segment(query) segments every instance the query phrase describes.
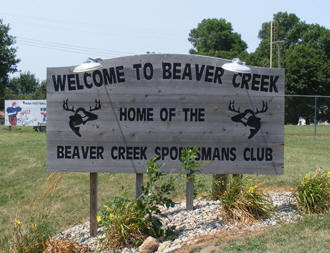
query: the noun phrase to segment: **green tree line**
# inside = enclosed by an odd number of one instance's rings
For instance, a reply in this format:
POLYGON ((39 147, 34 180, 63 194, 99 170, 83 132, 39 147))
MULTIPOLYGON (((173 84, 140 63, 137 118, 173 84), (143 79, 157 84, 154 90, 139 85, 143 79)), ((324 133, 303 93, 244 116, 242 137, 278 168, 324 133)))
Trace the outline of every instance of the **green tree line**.
MULTIPOLYGON (((273 23, 276 28, 275 32, 277 41, 283 41, 279 44, 280 48, 281 62, 281 67, 284 68, 286 73, 285 78, 285 93, 297 95, 330 95, 330 30, 317 24, 308 24, 300 19, 294 14, 289 14, 286 12, 279 12, 273 15, 273 23)), ((241 39, 241 35, 233 31, 232 25, 224 19, 204 19, 190 32, 188 40, 192 43, 193 48, 190 51, 191 54, 197 54, 232 59, 230 58, 238 57, 249 65, 268 67, 270 66, 270 21, 263 23, 258 34, 260 41, 259 45, 253 53, 247 53, 247 44, 241 39)), ((314 113, 314 99, 300 99, 288 97, 286 103, 285 122, 290 123, 297 124, 299 115, 311 119, 314 113)), ((330 99, 325 99, 318 108, 319 112, 318 119, 330 121, 330 99)), ((277 50, 273 50, 273 67, 278 67, 277 50)))

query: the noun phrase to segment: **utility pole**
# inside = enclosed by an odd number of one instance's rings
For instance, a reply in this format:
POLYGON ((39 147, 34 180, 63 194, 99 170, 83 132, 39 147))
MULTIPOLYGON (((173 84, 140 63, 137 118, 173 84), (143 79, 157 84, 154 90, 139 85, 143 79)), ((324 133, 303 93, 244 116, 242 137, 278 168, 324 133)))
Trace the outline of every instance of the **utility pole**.
POLYGON ((284 40, 279 40, 272 42, 277 44, 278 61, 278 68, 282 67, 281 66, 281 62, 280 47, 280 43, 284 43, 286 41, 284 40))

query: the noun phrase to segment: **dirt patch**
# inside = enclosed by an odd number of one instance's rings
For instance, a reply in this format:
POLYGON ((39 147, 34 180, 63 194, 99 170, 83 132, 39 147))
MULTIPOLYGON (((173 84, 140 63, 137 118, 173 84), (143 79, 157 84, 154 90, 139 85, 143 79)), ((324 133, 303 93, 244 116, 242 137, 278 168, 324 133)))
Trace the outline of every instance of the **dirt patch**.
POLYGON ((219 233, 212 235, 203 236, 195 239, 188 245, 184 245, 179 249, 171 252, 180 253, 198 252, 201 253, 209 253, 218 249, 218 245, 223 242, 227 242, 229 241, 236 240, 249 237, 253 237, 261 234, 270 228, 258 228, 251 230, 244 229, 240 226, 235 227, 235 228, 228 231, 219 232, 219 233))

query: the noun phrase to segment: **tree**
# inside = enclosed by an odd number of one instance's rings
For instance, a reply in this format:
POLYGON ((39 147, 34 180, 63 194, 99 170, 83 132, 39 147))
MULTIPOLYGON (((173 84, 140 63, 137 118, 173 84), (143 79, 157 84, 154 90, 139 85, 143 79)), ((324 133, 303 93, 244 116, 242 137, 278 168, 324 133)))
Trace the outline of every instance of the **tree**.
POLYGON ((3 22, 1 18, 0 21, 0 109, 3 109, 4 103, 5 90, 8 83, 9 77, 9 73, 13 73, 17 71, 17 67, 16 65, 19 61, 20 60, 16 58, 16 50, 13 46, 15 42, 15 38, 8 33, 10 29, 8 25, 3 24, 3 22))
MULTIPOLYGON (((236 58, 238 57, 243 60, 247 58, 248 54, 246 50, 248 45, 241 39, 241 35, 237 33, 233 32, 232 24, 223 19, 204 19, 197 27, 191 30, 188 40, 192 43, 193 47, 190 51, 191 54, 195 54, 218 57, 229 59, 236 58)), ((221 194, 225 191, 228 180, 228 175, 224 174, 214 174, 212 180, 212 199, 218 199, 220 194, 221 194)))
POLYGON ((20 95, 29 95, 35 93, 39 85, 39 81, 35 78, 34 74, 31 74, 29 71, 25 73, 21 73, 19 77, 15 77, 11 79, 8 86, 6 87, 9 89, 15 94, 20 95))
POLYGON ((32 99, 46 99, 47 88, 46 90, 47 85, 46 81, 42 81, 40 85, 39 85, 37 89, 32 96, 32 99))
POLYGON ((224 58, 231 59, 237 57, 244 58, 247 54, 247 44, 241 39, 241 35, 237 33, 233 32, 232 24, 223 19, 204 19, 197 27, 191 30, 188 40, 192 43, 193 47, 190 51, 191 54, 195 54, 211 56, 224 58))
MULTIPOLYGON (((284 40, 285 42, 281 44, 281 67, 285 68, 286 72, 286 94, 307 95, 330 95, 330 30, 323 27, 317 24, 307 24, 303 22, 294 14, 280 12, 274 15, 273 21, 277 31, 276 36, 278 40, 284 40)), ((314 99, 309 99, 287 98, 285 119, 286 123, 297 123, 299 115, 309 120, 313 120, 314 109, 314 99)), ((268 67, 269 65, 270 22, 262 23, 262 28, 259 33, 259 37, 261 41, 255 52, 250 55, 247 61, 249 64, 268 67)), ((330 120, 330 113, 328 108, 330 108, 330 101, 323 103, 324 110, 320 112, 319 118, 325 120, 330 120)), ((274 49, 274 66, 277 67, 277 53, 274 49)))

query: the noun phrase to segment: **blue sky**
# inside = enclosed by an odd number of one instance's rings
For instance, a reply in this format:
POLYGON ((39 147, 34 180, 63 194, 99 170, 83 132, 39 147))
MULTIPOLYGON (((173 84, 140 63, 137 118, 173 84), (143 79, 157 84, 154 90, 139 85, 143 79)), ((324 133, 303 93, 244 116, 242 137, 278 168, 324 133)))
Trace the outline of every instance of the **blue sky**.
POLYGON ((231 1, 211 0, 169 0, 165 1, 147 0, 130 1, 126 0, 87 0, 58 0, 54 1, 44 0, 1 0, 0 18, 11 27, 10 34, 16 37, 17 56, 22 60, 17 66, 22 72, 31 71, 40 81, 46 79, 46 68, 51 67, 76 65, 84 61, 89 57, 100 57, 105 59, 114 57, 146 53, 148 51, 158 53, 173 53, 188 54, 191 45, 187 38, 191 29, 195 28, 204 18, 224 18, 231 23, 235 32, 241 34, 242 38, 248 45, 248 52, 254 51, 260 42, 257 36, 263 22, 271 21, 274 13, 281 11, 295 14, 302 20, 308 23, 317 23, 327 28, 330 27, 329 11, 330 7, 330 0, 316 0, 312 1, 300 0, 278 0, 274 1, 258 0, 235 0, 231 1))

